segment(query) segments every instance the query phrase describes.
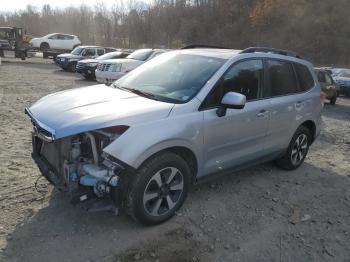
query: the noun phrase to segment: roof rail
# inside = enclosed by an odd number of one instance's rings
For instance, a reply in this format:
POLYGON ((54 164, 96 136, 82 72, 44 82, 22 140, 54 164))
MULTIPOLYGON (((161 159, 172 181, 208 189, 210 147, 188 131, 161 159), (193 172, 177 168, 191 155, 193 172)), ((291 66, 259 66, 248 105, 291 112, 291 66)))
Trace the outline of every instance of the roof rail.
POLYGON ((272 48, 264 47, 249 47, 240 52, 241 54, 246 53, 252 53, 259 52, 272 53, 282 55, 289 56, 297 58, 301 58, 300 56, 293 52, 285 50, 272 48))
POLYGON ((202 48, 206 48, 221 49, 232 49, 230 48, 225 47, 210 45, 197 44, 193 44, 191 45, 185 46, 180 49, 189 49, 202 48))

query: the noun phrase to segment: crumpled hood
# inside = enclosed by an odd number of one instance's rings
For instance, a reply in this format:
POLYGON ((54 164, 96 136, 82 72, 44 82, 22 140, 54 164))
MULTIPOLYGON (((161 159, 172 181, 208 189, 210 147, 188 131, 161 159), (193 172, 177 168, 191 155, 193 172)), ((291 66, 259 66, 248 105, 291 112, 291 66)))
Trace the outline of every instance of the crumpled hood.
POLYGON ((102 128, 118 125, 127 125, 131 127, 136 124, 141 124, 144 122, 161 119, 168 116, 174 104, 166 103, 145 98, 129 92, 103 85, 96 85, 88 87, 73 89, 52 94, 44 97, 31 106, 29 110, 35 121, 44 128, 47 127, 54 133, 54 138, 57 139, 68 136, 102 128))

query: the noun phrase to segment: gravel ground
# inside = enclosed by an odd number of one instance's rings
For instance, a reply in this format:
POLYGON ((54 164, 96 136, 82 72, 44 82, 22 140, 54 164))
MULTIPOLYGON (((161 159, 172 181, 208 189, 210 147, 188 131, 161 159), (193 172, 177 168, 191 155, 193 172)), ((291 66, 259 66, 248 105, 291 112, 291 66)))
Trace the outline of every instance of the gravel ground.
POLYGON ((335 106, 326 104, 323 116, 323 131, 311 148, 305 163, 297 170, 289 172, 278 169, 272 163, 256 166, 193 188, 180 212, 171 221, 155 227, 143 227, 135 223, 125 215, 114 216, 108 213, 86 213, 82 210, 69 204, 67 197, 55 190, 43 180, 39 180, 37 192, 33 185, 40 174, 30 157, 31 147, 31 123, 23 112, 24 108, 46 94, 62 90, 95 84, 84 80, 73 74, 60 71, 49 61, 34 58, 23 62, 11 59, 0 66, 0 261, 76 261, 104 261, 108 262, 127 261, 312 261, 350 261, 350 100, 340 97, 335 106))

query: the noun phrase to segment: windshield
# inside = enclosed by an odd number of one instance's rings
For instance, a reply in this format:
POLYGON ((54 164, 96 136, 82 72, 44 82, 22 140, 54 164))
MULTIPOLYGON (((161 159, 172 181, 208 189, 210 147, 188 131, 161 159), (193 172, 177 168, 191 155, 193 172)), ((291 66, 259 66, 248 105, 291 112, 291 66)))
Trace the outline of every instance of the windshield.
POLYGON ((179 103, 184 103, 192 99, 219 68, 227 61, 223 59, 194 55, 170 53, 166 53, 144 64, 114 83, 114 87, 131 90, 150 95, 156 99, 166 102, 179 103))
POLYGON ((76 55, 80 55, 83 50, 84 49, 80 47, 76 47, 71 53, 71 54, 76 55))
POLYGON ((128 56, 127 57, 127 58, 141 61, 146 61, 150 56, 153 52, 152 50, 138 50, 134 52, 128 56))
POLYGON ((335 76, 339 77, 343 77, 350 78, 350 70, 343 70, 341 71, 335 76))
POLYGON ((112 59, 119 56, 120 54, 121 56, 121 52, 109 52, 111 53, 107 53, 96 58, 98 60, 103 60, 112 59))

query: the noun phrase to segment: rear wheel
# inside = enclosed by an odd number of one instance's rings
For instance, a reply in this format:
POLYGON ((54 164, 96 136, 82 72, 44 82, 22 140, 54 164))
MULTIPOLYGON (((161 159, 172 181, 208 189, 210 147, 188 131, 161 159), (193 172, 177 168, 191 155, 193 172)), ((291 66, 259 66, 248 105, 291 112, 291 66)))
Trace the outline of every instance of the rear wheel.
POLYGON ((147 225, 153 225, 161 223, 171 218, 182 205, 187 195, 190 184, 190 169, 184 160, 179 156, 170 152, 165 152, 157 155, 148 160, 141 167, 136 173, 129 187, 126 199, 126 208, 129 215, 137 221, 147 225))
POLYGON ((309 129, 304 126, 300 126, 297 130, 294 135, 284 156, 276 161, 276 164, 280 167, 287 170, 292 170, 297 168, 303 163, 306 156, 308 152, 309 146, 311 139, 311 135, 309 129))

